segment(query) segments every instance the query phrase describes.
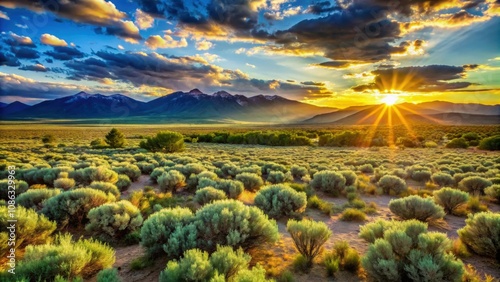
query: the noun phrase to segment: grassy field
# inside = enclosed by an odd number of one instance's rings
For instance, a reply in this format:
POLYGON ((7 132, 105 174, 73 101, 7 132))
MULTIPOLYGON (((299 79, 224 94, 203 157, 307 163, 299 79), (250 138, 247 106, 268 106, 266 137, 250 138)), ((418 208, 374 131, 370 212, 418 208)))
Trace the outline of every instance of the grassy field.
MULTIPOLYGON (((363 262, 367 258, 373 243, 359 236, 363 226, 382 220, 403 221, 405 216, 390 207, 392 201, 414 196, 431 201, 432 208, 440 208, 435 192, 447 187, 457 191, 464 191, 467 197, 451 211, 422 220, 428 227, 429 232, 443 233, 448 240, 443 251, 456 257, 464 272, 460 281, 485 281, 485 274, 492 279, 500 278, 499 245, 497 257, 474 248, 464 237, 461 241, 457 231, 466 226, 467 216, 491 211, 498 219, 500 210, 499 199, 491 188, 500 185, 500 153, 496 151, 485 151, 472 147, 465 149, 444 148, 441 143, 435 148, 372 147, 367 148, 303 146, 272 146, 200 143, 187 143, 183 151, 169 154, 149 152, 137 146, 144 136, 150 136, 161 130, 171 130, 186 134, 203 134, 217 131, 238 132, 269 129, 261 126, 236 127, 225 125, 204 126, 196 125, 124 125, 116 126, 125 136, 127 144, 124 148, 93 148, 89 145, 92 140, 103 138, 113 126, 93 124, 73 126, 40 124, 36 125, 4 124, 0 127, 0 160, 2 179, 7 179, 9 166, 16 166, 16 179, 27 182, 24 191, 47 190, 61 190, 27 207, 55 222, 55 226, 43 239, 19 245, 16 254, 22 270, 33 256, 31 247, 57 242, 56 234, 69 232, 76 241, 81 236, 85 239, 94 238, 109 245, 115 253, 114 259, 100 268, 115 267, 123 281, 157 281, 168 261, 176 257, 160 248, 160 252, 150 258, 151 250, 141 237, 141 228, 145 230, 146 222, 162 209, 182 207, 196 213, 218 203, 201 203, 196 192, 208 186, 224 191, 221 197, 232 198, 250 208, 260 209, 269 214, 273 211, 262 206, 257 198, 271 185, 277 185, 292 196, 282 201, 303 197, 308 203, 284 205, 269 223, 277 229, 278 238, 252 245, 241 244, 251 257, 250 267, 261 265, 265 270, 267 279, 282 281, 330 281, 333 275, 337 281, 352 281, 379 280, 362 263, 350 268, 341 261, 337 271, 332 271, 328 259, 337 255, 340 243, 346 241, 353 253, 357 252, 363 262), (333 233, 325 240, 323 252, 314 259, 311 267, 304 267, 287 226, 289 219, 321 221, 333 233), (120 200, 128 201, 142 219, 135 227, 129 221, 123 234, 115 231, 111 235, 102 230, 88 227, 92 220, 89 210, 104 204, 115 203, 120 200), (53 210, 54 198, 90 185, 91 189, 105 191, 103 203, 78 209, 79 221, 67 210, 53 210), (383 178, 394 177, 403 184, 386 184, 383 178), (53 142, 43 143, 42 138, 47 135, 54 136, 53 142), (472 185, 467 181, 471 178, 481 185, 472 185), (235 187, 243 187, 237 194, 235 187)), ((441 140, 445 134, 458 135, 474 131, 484 138, 498 133, 499 126, 463 127, 422 127, 414 127, 417 134, 428 140, 441 140)), ((98 281, 97 274, 101 270, 83 265, 80 271, 74 270, 62 276, 72 278, 80 276, 86 281, 98 281)), ((279 129, 313 132, 346 130, 346 127, 328 128, 283 127, 279 129)), ((18 240, 38 232, 33 230, 30 234, 18 233, 18 240)), ((351 126, 350 130, 371 130, 351 126)), ((387 128, 383 128, 376 134, 385 134, 387 128)), ((193 223, 200 233, 204 228, 193 223)), ((1 262, 5 271, 5 254, 1 262)), ((497 225, 490 230, 500 230, 497 225)), ((92 202, 99 197, 92 195, 92 202)), ((404 258, 393 258, 396 262, 404 258)), ((18 187, 18 197, 22 194, 18 187)))

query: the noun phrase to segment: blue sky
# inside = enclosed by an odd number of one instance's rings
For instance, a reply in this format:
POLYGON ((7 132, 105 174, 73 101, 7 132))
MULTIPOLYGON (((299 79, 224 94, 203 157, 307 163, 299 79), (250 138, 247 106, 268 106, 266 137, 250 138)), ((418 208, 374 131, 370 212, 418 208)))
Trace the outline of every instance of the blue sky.
POLYGON ((500 0, 447 1, 443 0, 393 1, 371 0, 310 1, 298 0, 198 0, 192 1, 170 0, 153 1, 147 0, 115 1, 93 0, 78 1, 72 0, 60 1, 9 0, 0 2, 0 77, 2 102, 22 101, 31 104, 81 92, 109 94, 121 93, 140 100, 148 100, 174 92, 198 88, 207 93, 225 90, 231 93, 251 96, 261 94, 278 95, 322 106, 344 107, 362 104, 377 104, 389 95, 396 96, 399 102, 419 102, 437 100, 494 104, 500 102, 500 0))

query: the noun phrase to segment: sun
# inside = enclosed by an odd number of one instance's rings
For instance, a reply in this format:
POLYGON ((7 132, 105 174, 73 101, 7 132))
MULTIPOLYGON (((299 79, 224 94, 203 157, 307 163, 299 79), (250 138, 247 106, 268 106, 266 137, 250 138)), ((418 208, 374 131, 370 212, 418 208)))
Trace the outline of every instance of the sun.
POLYGON ((398 95, 390 94, 392 95, 386 95, 381 101, 387 105, 387 106, 391 106, 395 104, 398 100, 398 95))

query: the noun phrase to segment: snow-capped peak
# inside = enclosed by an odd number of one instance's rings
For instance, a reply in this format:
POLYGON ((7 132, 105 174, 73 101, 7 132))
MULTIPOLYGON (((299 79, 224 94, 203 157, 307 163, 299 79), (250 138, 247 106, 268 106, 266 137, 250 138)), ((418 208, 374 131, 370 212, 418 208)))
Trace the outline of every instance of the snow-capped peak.
POLYGON ((271 101, 276 99, 280 97, 277 95, 271 95, 273 96, 269 95, 264 95, 264 96, 266 100, 270 100, 271 101))
POLYGON ((229 98, 234 96, 229 93, 225 91, 219 91, 217 93, 216 91, 213 95, 214 97, 229 98))

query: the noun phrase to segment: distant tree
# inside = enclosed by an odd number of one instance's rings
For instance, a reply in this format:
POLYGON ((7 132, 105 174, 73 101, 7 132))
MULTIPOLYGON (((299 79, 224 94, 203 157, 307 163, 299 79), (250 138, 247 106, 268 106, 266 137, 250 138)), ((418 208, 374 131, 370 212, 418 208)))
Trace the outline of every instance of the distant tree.
POLYGON ((56 140, 55 136, 51 134, 48 134, 42 137, 42 142, 46 144, 51 143, 55 143, 56 141, 56 140))
POLYGON ((140 147, 147 150, 154 152, 162 151, 164 152, 171 153, 183 150, 184 148, 184 138, 182 134, 176 132, 165 131, 157 133, 155 137, 149 137, 144 141, 140 142, 140 147))
POLYGON ((105 137, 105 141, 110 147, 115 148, 120 148, 124 146, 125 142, 125 138, 122 132, 115 128, 113 128, 105 137))
POLYGON ((479 149, 484 150, 500 150, 500 135, 496 135, 496 136, 489 137, 482 140, 481 141, 479 145, 479 149))

